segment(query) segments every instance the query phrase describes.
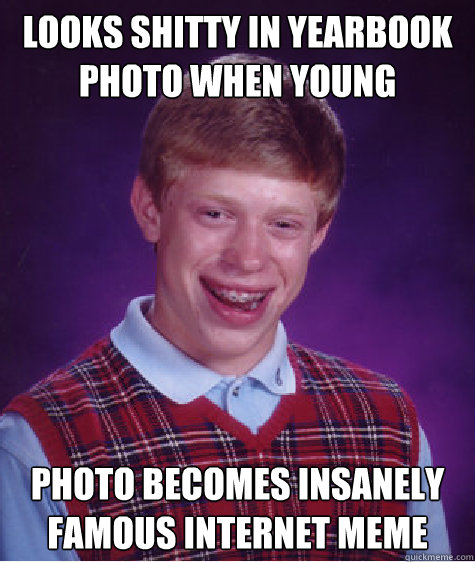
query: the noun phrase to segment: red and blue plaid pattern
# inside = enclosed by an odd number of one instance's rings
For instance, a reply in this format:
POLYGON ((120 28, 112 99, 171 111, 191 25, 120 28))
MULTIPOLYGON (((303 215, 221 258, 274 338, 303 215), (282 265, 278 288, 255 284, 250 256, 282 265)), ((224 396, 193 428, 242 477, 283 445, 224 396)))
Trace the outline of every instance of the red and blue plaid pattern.
POLYGON ((389 379, 334 358, 291 344, 288 351, 297 379, 297 394, 283 396, 274 414, 256 436, 203 396, 184 406, 174 403, 158 391, 134 369, 109 340, 105 339, 95 345, 69 366, 54 373, 33 387, 29 393, 14 399, 8 409, 22 414, 37 433, 52 466, 132 467, 136 472, 137 493, 131 501, 121 502, 114 498, 101 502, 94 498, 87 505, 76 500, 67 503, 70 515, 120 516, 173 515, 176 523, 177 546, 171 551, 79 551, 80 555, 87 559, 273 560, 394 559, 403 557, 400 551, 340 551, 336 544, 336 517, 344 515, 405 515, 405 505, 399 502, 377 501, 299 501, 296 494, 298 467, 363 467, 386 466, 391 467, 416 465, 418 453, 418 424, 413 406, 401 389, 389 379), (267 467, 286 466, 291 472, 292 497, 286 501, 209 501, 203 498, 195 502, 177 501, 143 501, 141 493, 141 468, 147 466, 165 467, 170 466, 186 467, 192 465, 204 469, 209 466, 230 467, 267 467), (188 516, 332 516, 332 522, 327 528, 327 550, 211 550, 201 551, 185 550, 183 543, 183 517, 188 516))

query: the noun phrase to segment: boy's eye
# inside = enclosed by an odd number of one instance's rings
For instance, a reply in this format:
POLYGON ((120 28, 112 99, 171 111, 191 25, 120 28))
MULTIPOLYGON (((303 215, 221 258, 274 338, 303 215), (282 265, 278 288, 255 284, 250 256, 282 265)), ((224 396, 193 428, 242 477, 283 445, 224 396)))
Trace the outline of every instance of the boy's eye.
POLYGON ((204 207, 199 209, 198 210, 198 214, 199 220, 203 221, 205 225, 206 224, 215 225, 213 224, 219 225, 227 223, 230 220, 231 216, 228 212, 222 209, 204 207))
POLYGON ((297 230, 299 226, 299 225, 296 221, 281 219, 283 220, 276 220, 274 224, 278 229, 285 230, 297 230))
POLYGON ((217 210, 206 210, 204 214, 208 217, 215 219, 221 218, 222 214, 222 212, 217 210))
POLYGON ((276 226, 283 229, 289 229, 294 227, 295 225, 292 223, 288 221, 282 220, 276 221, 276 226))
POLYGON ((287 238, 293 238, 298 236, 302 229, 302 225, 299 221, 283 219, 278 219, 273 221, 271 227, 276 236, 287 238))

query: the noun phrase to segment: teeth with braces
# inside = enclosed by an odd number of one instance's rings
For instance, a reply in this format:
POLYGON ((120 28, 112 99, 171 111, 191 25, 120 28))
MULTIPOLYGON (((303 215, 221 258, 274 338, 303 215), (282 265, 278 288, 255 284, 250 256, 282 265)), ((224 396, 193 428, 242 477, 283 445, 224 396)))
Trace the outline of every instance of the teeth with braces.
POLYGON ((257 307, 259 301, 263 299, 266 295, 266 292, 252 293, 242 292, 238 293, 236 290, 218 289, 213 289, 212 291, 216 296, 227 299, 234 303, 241 303, 239 304, 251 303, 251 310, 257 307))

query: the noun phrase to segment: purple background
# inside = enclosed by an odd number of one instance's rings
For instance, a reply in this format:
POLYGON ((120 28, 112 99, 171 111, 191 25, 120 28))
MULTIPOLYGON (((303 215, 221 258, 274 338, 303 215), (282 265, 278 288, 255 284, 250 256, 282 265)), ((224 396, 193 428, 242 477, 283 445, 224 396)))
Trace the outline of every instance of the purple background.
MULTIPOLYGON (((267 53, 294 63, 393 63, 397 72, 397 99, 333 100, 347 133, 349 149, 347 183, 341 206, 324 249, 312 260, 305 290, 285 318, 291 338, 310 346, 351 359, 396 378, 412 395, 432 446, 436 464, 448 467, 442 489, 454 554, 474 553, 474 506, 473 199, 473 2, 414 1, 409 3, 365 2, 360 14, 452 14, 452 50, 291 50, 287 34, 283 33, 282 49, 267 53)), ((174 2, 116 2, 105 8, 98 3, 79 2, 81 9, 68 12, 59 2, 19 2, 16 8, 1 6, 2 100, 2 179, 0 209, 0 343, 2 370, 0 405, 76 354, 118 322, 130 297, 153 291, 154 253, 141 239, 128 207, 128 194, 136 168, 142 124, 153 102, 149 99, 78 99, 78 64, 83 63, 197 63, 226 51, 135 50, 125 47, 117 51, 22 50, 22 14, 121 14, 125 27, 132 14, 243 14, 254 13, 355 14, 354 2, 334 1, 330 3, 292 2, 292 11, 275 2, 240 3, 208 2, 206 10, 178 0, 174 2)), ((246 50, 243 18, 238 48, 246 50)))

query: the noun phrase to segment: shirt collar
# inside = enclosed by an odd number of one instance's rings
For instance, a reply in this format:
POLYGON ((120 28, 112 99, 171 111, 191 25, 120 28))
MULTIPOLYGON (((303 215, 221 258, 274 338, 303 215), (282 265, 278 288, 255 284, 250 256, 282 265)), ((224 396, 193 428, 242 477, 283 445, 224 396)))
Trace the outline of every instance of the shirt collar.
MULTIPOLYGON (((178 349, 153 328, 144 316, 153 301, 153 296, 135 298, 129 305, 124 320, 111 331, 111 340, 117 348, 132 365, 155 387, 173 401, 180 404, 188 403, 205 394, 218 383, 229 378, 218 374, 198 363, 178 349), (180 384, 176 384, 179 376, 180 384)), ((245 376, 258 380, 271 392, 278 394, 289 394, 295 392, 295 376, 287 355, 287 338, 283 324, 279 322, 273 346, 267 355, 252 369, 245 376)))

